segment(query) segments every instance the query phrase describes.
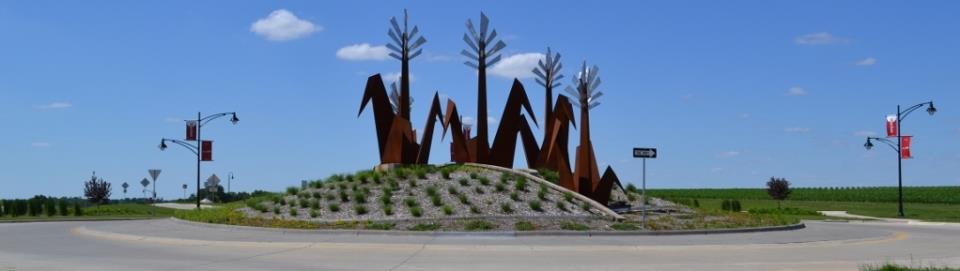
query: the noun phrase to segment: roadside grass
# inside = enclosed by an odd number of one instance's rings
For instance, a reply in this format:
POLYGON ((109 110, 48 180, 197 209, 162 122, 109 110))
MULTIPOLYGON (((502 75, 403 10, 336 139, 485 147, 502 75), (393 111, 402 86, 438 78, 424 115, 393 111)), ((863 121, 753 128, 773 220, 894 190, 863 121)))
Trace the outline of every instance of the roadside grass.
POLYGON ((83 212, 81 216, 75 216, 72 205, 69 209, 69 215, 65 216, 60 215, 52 216, 41 215, 35 216, 22 216, 14 217, 4 216, 0 217, 0 222, 30 222, 53 221, 82 221, 105 220, 141 219, 156 218, 162 218, 174 216, 174 209, 152 206, 152 205, 128 203, 126 204, 119 204, 101 205, 100 207, 92 206, 82 208, 83 212))
POLYGON ((891 264, 887 264, 879 265, 866 265, 860 266, 859 270, 864 271, 960 271, 960 269, 955 268, 943 267, 921 267, 907 266, 895 264, 891 264))
MULTIPOLYGON (((878 217, 897 218, 897 203, 881 202, 849 202, 827 201, 787 201, 782 202, 782 208, 794 208, 811 211, 846 211, 851 214, 878 217)), ((905 218, 943 222, 960 222, 960 205, 950 204, 904 203, 905 218)), ((746 199, 740 201, 744 210, 757 209, 777 209, 777 201, 771 200, 754 200, 746 199)), ((700 208, 704 210, 719 210, 723 199, 707 199, 699 198, 700 208)), ((831 217, 814 215, 790 215, 801 219, 816 220, 831 219, 831 217)))

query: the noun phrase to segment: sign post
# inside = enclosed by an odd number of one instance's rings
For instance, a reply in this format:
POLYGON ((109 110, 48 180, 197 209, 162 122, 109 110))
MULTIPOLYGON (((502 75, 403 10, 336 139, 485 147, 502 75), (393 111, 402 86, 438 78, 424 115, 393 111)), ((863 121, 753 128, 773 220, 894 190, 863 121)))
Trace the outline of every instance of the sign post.
POLYGON ((156 202, 157 195, 156 189, 156 185, 157 179, 162 170, 158 169, 149 169, 148 172, 150 175, 152 179, 153 183, 153 189, 152 193, 153 197, 153 201, 156 202))
POLYGON ((647 206, 646 187, 646 159, 657 159, 657 148, 633 148, 633 154, 634 158, 642 158, 642 224, 642 228, 646 229, 647 206))

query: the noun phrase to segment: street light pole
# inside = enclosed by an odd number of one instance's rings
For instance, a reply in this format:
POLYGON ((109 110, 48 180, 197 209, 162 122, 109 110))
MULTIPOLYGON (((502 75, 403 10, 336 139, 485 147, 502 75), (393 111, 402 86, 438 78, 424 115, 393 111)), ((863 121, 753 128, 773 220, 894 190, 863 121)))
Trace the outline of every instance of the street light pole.
POLYGON ((873 147, 872 140, 879 141, 891 147, 896 151, 898 160, 898 217, 904 217, 903 198, 902 168, 903 154, 902 142, 903 137, 901 131, 902 121, 912 112, 924 106, 928 106, 926 110, 930 116, 935 114, 937 110, 932 101, 912 106, 902 111, 900 105, 897 106, 896 129, 896 142, 889 142, 892 140, 876 137, 867 137, 867 141, 864 146, 868 151, 873 147))
POLYGON ((180 140, 163 138, 159 147, 162 151, 168 146, 164 143, 168 141, 185 147, 196 154, 197 158, 197 168, 196 183, 197 187, 196 198, 196 206, 199 211, 200 208, 200 187, 201 165, 203 149, 203 143, 201 135, 201 129, 206 123, 215 119, 229 115, 232 116, 230 120, 235 126, 239 120, 236 115, 236 112, 227 112, 210 115, 202 117, 201 112, 198 112, 196 126, 196 138, 197 144, 195 145, 180 140))

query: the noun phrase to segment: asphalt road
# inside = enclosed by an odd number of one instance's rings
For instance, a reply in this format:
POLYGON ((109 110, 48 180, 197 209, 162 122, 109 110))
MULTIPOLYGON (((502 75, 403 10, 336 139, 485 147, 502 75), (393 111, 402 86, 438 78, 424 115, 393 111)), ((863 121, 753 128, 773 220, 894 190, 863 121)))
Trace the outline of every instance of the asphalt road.
POLYGON ((864 223, 808 222, 806 229, 778 232, 678 236, 548 237, 416 236, 330 234, 310 232, 212 227, 164 219, 136 221, 9 223, 0 224, 0 271, 21 270, 498 270, 856 270, 860 265, 891 262, 960 267, 960 225, 911 225, 903 223, 864 223))

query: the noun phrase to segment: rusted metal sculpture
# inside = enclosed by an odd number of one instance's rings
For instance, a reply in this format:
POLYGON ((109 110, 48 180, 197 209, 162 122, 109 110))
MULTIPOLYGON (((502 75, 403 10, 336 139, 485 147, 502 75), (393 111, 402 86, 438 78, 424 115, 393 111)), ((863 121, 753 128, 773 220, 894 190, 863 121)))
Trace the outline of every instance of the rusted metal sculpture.
POLYGON ((479 33, 475 28, 472 20, 468 19, 466 25, 469 32, 463 35, 464 42, 468 45, 470 50, 465 49, 461 51, 461 54, 469 58, 464 64, 477 70, 478 81, 477 116, 476 120, 477 124, 477 136, 470 141, 472 151, 471 154, 476 157, 476 162, 482 163, 488 160, 489 153, 490 155, 488 136, 487 96, 486 73, 487 67, 493 66, 500 61, 501 57, 499 53, 506 45, 503 41, 492 42, 497 38, 497 33, 495 29, 488 33, 489 23, 489 19, 485 14, 481 12, 479 33), (495 44, 491 47, 488 45, 495 44), (488 60, 492 55, 492 59, 488 60))
POLYGON ((414 26, 409 32, 407 14, 404 10, 404 24, 402 30, 394 17, 390 19, 392 27, 387 33, 396 44, 386 44, 393 52, 389 55, 401 61, 400 92, 393 83, 393 95, 388 95, 382 78, 379 73, 368 78, 358 115, 362 114, 367 105, 372 103, 378 140, 381 164, 399 163, 404 164, 428 164, 434 126, 437 120, 443 120, 438 93, 434 94, 426 123, 421 140, 417 143, 416 134, 409 117, 412 100, 409 93, 409 61, 420 55, 423 51, 419 47, 423 45, 427 40, 421 36, 413 41, 419 31, 418 27, 414 26))
POLYGON ((611 190, 614 183, 620 183, 612 169, 608 167, 602 179, 599 171, 590 136, 590 121, 589 111, 601 104, 596 100, 604 94, 597 89, 601 82, 598 76, 599 68, 595 65, 589 69, 584 61, 580 72, 573 79, 576 89, 569 86, 564 90, 577 99, 573 102, 580 108, 580 132, 579 145, 576 150, 576 160, 573 177, 567 180, 561 179, 561 185, 585 195, 599 202, 605 203, 609 201, 611 190))

